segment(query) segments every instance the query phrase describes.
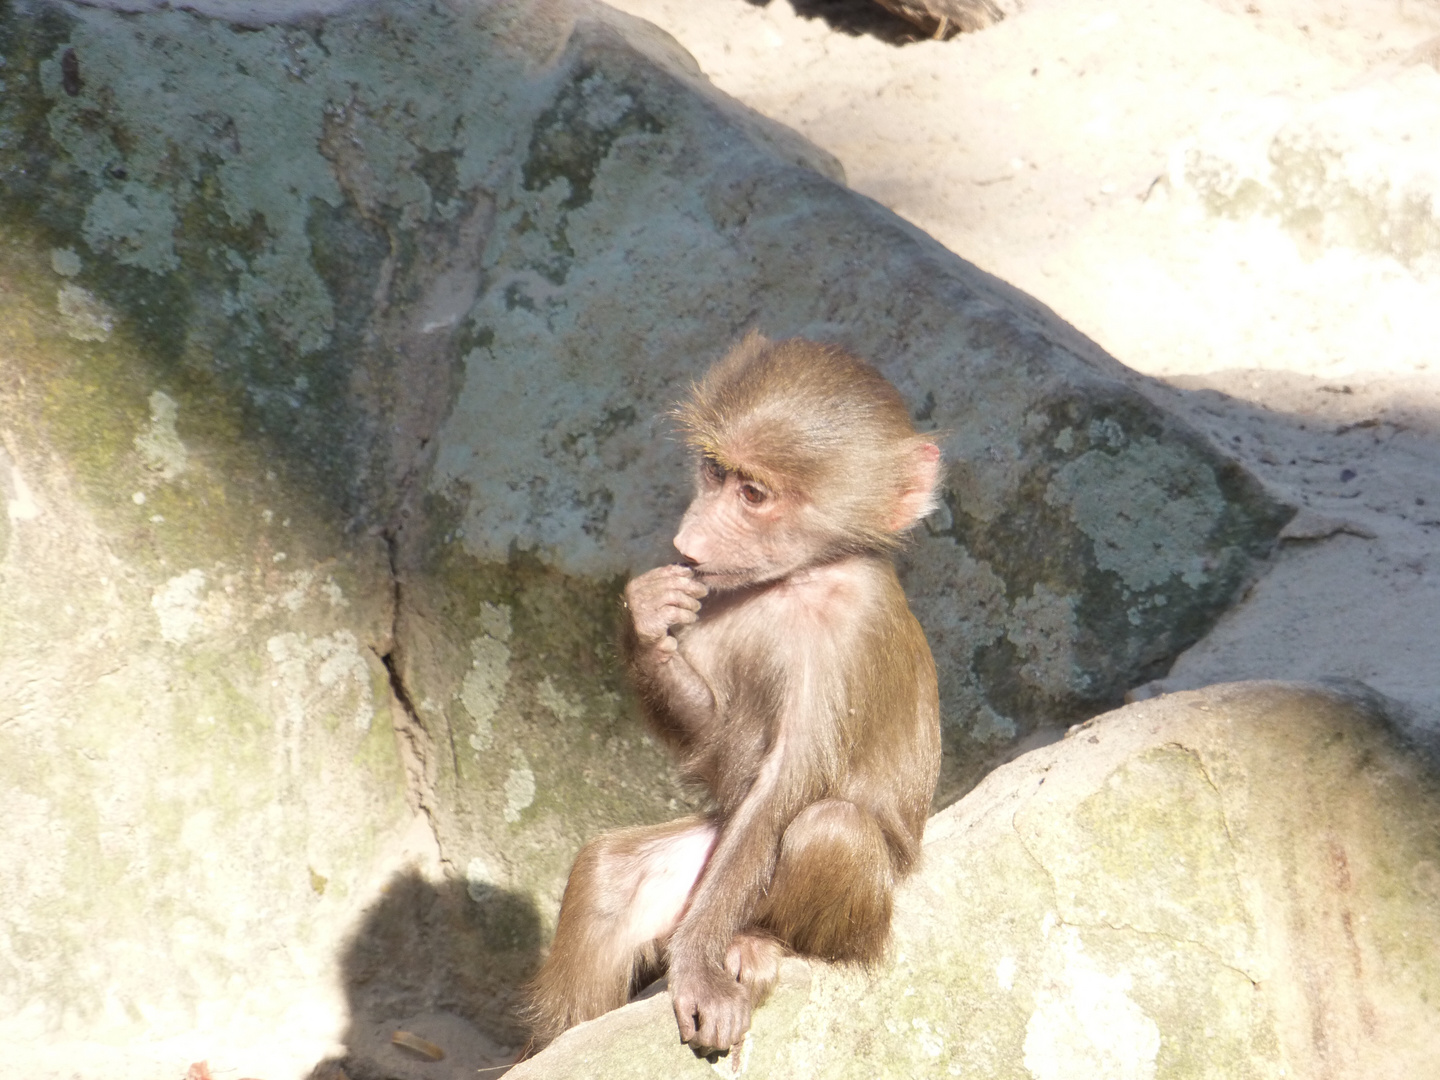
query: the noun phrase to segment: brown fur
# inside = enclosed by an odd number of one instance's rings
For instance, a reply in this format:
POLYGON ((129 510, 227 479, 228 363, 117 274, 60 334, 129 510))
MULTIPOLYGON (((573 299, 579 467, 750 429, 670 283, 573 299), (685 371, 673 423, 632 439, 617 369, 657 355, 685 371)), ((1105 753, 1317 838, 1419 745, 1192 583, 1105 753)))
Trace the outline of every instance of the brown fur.
POLYGON ((938 699, 933 659, 885 554, 933 505, 940 456, 932 440, 915 433, 899 395, 874 369, 836 348, 800 341, 772 343, 752 333, 708 373, 676 413, 700 459, 696 495, 674 542, 688 561, 643 573, 626 588, 632 623, 624 643, 627 660, 653 726, 715 800, 712 816, 602 835, 583 849, 571 872, 551 953, 530 991, 537 1041, 625 1002, 640 970, 665 961, 681 1038, 698 1048, 726 1049, 740 1040, 771 985, 784 950, 831 960, 875 961, 888 941, 894 882, 914 868, 939 765, 938 699))
MULTIPOLYGON (((911 449, 932 443, 914 431, 905 404, 893 386, 871 366, 836 347, 799 340, 772 343, 752 331, 693 388, 691 399, 674 410, 688 443, 702 455, 709 454, 726 467, 761 481, 779 493, 802 496, 807 504, 823 511, 830 541, 858 551, 892 549, 899 544, 905 527, 895 528, 891 519, 897 500, 912 487, 911 449)), ((923 504, 914 508, 914 521, 935 507, 929 489, 923 504)))

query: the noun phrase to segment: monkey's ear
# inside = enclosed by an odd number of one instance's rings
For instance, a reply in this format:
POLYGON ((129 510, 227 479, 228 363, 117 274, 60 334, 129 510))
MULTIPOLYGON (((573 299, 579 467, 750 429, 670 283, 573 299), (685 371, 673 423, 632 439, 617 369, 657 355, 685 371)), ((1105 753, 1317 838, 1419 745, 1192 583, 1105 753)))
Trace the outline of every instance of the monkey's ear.
POLYGON ((890 525, 891 532, 901 532, 913 526, 938 506, 938 492, 941 458, 939 447, 932 442, 922 441, 910 447, 905 489, 897 504, 890 525))

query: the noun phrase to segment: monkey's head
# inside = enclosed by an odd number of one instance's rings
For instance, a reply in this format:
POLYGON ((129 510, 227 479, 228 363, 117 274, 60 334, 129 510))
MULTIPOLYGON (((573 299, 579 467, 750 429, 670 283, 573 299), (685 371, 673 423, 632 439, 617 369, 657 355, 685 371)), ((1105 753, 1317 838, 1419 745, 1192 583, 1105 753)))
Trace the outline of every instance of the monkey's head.
POLYGON ((772 342, 753 331, 711 369, 675 412, 686 441, 697 453, 697 493, 674 540, 678 550, 712 588, 734 588, 782 578, 802 568, 853 554, 893 549, 905 533, 937 505, 941 453, 932 438, 916 432, 898 391, 874 368, 837 347, 796 339, 772 342))

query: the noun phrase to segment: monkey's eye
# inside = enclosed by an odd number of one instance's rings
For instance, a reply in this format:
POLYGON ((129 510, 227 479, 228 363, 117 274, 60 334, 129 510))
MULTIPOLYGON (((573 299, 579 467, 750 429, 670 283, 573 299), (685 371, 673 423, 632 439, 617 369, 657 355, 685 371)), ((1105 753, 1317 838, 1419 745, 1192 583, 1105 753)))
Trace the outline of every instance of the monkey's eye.
POLYGON ((743 500, 751 505, 759 505, 769 499, 769 492, 762 486, 752 481, 742 481, 739 485, 738 490, 743 500))
POLYGON ((708 481, 717 485, 723 484, 729 471, 715 458, 706 456, 701 459, 701 468, 703 477, 708 481))

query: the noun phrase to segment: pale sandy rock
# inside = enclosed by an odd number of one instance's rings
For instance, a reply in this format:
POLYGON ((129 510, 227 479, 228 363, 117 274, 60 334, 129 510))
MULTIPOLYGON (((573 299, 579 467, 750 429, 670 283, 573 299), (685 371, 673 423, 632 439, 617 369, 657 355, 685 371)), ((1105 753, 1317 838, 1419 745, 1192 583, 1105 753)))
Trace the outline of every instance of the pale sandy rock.
POLYGON ((664 993, 577 1028, 511 1075, 516 1078, 741 1076, 833 1080, 887 1075, 1055 1080, 1221 1076, 1234 1080, 1289 1077, 1410 1078, 1427 1074, 1440 1048, 1440 785, 1434 764, 1396 736, 1391 704, 1362 687, 1239 682, 1132 705, 1076 728, 1063 741, 1006 764, 928 826, 923 869, 900 893, 893 959, 871 975, 792 960, 741 1052, 712 1066, 677 1043, 668 997, 664 993))

